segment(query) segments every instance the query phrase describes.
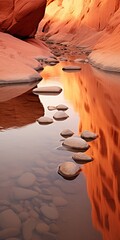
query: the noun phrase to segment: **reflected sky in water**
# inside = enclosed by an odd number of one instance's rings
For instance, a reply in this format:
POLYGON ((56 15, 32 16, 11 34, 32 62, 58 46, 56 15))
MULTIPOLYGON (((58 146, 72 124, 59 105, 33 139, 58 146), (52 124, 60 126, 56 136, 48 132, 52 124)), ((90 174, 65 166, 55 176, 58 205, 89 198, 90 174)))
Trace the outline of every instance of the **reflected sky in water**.
MULTIPOLYGON (((0 126, 1 130, 0 135, 0 199, 7 199, 12 205, 17 204, 22 204, 23 209, 27 211, 35 207, 31 200, 27 200, 29 207, 25 205, 25 201, 17 201, 12 196, 15 187, 18 187, 18 179, 24 172, 31 172, 35 174, 35 168, 39 168, 41 172, 37 177, 35 184, 28 189, 35 190, 37 185, 41 191, 41 195, 39 195, 40 207, 44 204, 51 205, 55 196, 62 196, 67 200, 68 204, 63 207, 57 207, 59 217, 55 222, 60 231, 52 237, 58 240, 62 240, 66 239, 73 240, 87 239, 92 240, 115 240, 120 238, 119 234, 120 212, 120 194, 119 190, 120 180, 120 159, 119 155, 120 135, 119 129, 120 121, 120 113, 119 106, 120 98, 119 93, 120 87, 119 76, 106 73, 96 70, 85 64, 80 64, 82 71, 72 73, 63 72, 62 68, 66 63, 61 63, 53 67, 47 66, 41 74, 43 79, 37 86, 56 85, 62 87, 63 91, 57 96, 39 96, 32 93, 31 86, 25 86, 17 89, 10 87, 0 88, 1 97, 0 98, 0 126), (63 139, 60 135, 60 131, 67 128, 71 129, 76 135, 80 135, 81 130, 89 130, 98 133, 99 137, 94 141, 90 143, 90 149, 86 152, 93 157, 94 161, 85 165, 81 165, 82 171, 78 177, 73 181, 65 181, 57 172, 58 165, 62 162, 67 161, 72 161, 72 153, 61 148, 63 139), (70 108, 66 111, 70 118, 64 121, 56 121, 52 124, 47 126, 40 125, 37 121, 39 117, 44 115, 52 117, 56 110, 50 111, 46 108, 50 105, 55 106, 59 104, 65 104, 70 108), (51 199, 47 200, 42 196, 46 189, 50 190, 51 199)), ((48 239, 48 236, 44 235, 39 236, 34 230, 32 239, 48 239)), ((39 207, 39 219, 49 225, 52 223, 42 215, 39 207)), ((19 238, 24 239, 21 232, 19 238)))

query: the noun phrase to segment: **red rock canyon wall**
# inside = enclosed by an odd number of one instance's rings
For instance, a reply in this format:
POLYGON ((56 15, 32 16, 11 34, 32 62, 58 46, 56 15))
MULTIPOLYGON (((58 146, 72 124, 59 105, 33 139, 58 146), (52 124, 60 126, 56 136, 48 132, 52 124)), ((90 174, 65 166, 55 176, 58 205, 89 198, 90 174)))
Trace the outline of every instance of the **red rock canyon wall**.
POLYGON ((68 0, 54 0, 52 1, 48 0, 47 4, 46 13, 45 17, 40 25, 39 32, 43 31, 46 36, 58 42, 65 42, 79 46, 85 47, 93 51, 89 57, 90 62, 94 65, 105 70, 114 71, 120 72, 120 44, 119 46, 120 38, 120 1, 118 0, 108 1, 110 0, 68 0))

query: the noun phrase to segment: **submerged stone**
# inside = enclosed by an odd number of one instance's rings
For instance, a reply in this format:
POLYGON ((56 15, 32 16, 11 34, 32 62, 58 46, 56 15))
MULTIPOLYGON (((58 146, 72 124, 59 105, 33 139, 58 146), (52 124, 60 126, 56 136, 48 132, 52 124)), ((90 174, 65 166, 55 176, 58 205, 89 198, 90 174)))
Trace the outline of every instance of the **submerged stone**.
POLYGON ((63 143, 63 145, 69 148, 81 151, 84 151, 88 149, 89 147, 88 143, 83 139, 79 137, 70 137, 66 139, 65 140, 63 143))
POLYGON ((45 223, 43 222, 41 222, 36 225, 36 229, 37 233, 43 233, 48 232, 50 227, 45 223))
POLYGON ((60 164, 58 169, 58 173, 62 176, 67 179, 71 179, 79 175, 80 171, 80 167, 74 163, 72 162, 65 162, 61 164, 60 164))
POLYGON ((72 156, 73 160, 77 162, 77 163, 84 164, 92 161, 93 159, 93 158, 83 153, 79 152, 77 153, 76 153, 72 156))
POLYGON ((63 111, 59 111, 55 113, 53 117, 55 120, 64 120, 68 118, 69 116, 63 111))
POLYGON ((43 215, 49 219, 54 220, 58 219, 58 212, 56 208, 57 207, 52 206, 44 205, 41 207, 41 211, 43 215))
POLYGON ((19 186, 24 187, 29 187, 33 185, 36 179, 35 175, 34 175, 31 173, 28 172, 23 174, 18 178, 18 181, 17 181, 19 185, 19 186))
POLYGON ((35 191, 28 189, 27 189, 20 187, 14 187, 12 191, 12 193, 13 199, 17 200, 21 200, 30 199, 35 197, 38 196, 38 193, 35 191))
POLYGON ((8 209, 6 210, 2 212, 1 211, 0 218, 0 228, 4 229, 7 228, 15 228, 20 229, 21 227, 21 222, 19 218, 16 213, 12 210, 10 209, 8 209))
POLYGON ((58 86, 48 86, 46 87, 41 87, 33 89, 33 93, 37 94, 48 95, 56 95, 61 93, 62 92, 62 88, 58 86))
POLYGON ((65 111, 69 108, 67 106, 63 104, 58 104, 60 105, 56 106, 56 109, 59 110, 65 111))
POLYGON ((61 69, 64 71, 77 71, 81 70, 81 67, 80 66, 76 66, 72 65, 74 66, 66 66, 61 69))
POLYGON ((91 141, 97 138, 99 136, 95 133, 91 132, 87 130, 83 131, 81 134, 81 138, 85 139, 87 141, 91 141))
POLYGON ((74 134, 71 130, 67 129, 63 130, 60 134, 62 136, 66 138, 70 137, 74 134))
POLYGON ((48 117, 42 116, 44 117, 40 117, 37 121, 40 123, 38 124, 41 124, 45 125, 53 123, 53 119, 52 119, 48 117))

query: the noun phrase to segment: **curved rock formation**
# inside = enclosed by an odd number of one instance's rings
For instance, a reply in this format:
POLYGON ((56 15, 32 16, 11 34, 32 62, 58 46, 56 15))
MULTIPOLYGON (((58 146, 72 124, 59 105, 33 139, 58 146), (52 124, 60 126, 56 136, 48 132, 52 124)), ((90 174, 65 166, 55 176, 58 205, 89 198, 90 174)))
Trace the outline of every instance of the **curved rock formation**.
POLYGON ((4 1, 0 0, 0 31, 5 32, 7 32, 18 37, 22 37, 20 38, 27 37, 32 37, 35 35, 38 25, 42 18, 43 18, 46 4, 46 0, 37 0, 33 1, 25 0, 8 0, 4 1))
POLYGON ((41 27, 38 31, 42 30, 49 39, 59 42, 67 42, 67 44, 71 44, 84 47, 85 48, 93 51, 89 58, 92 64, 93 64, 99 68, 106 70, 120 72, 120 48, 119 44, 120 40, 120 20, 119 16, 120 12, 120 1, 118 0, 108 1, 110 0, 79 0, 81 1, 73 0, 69 0, 69 2, 66 0, 56 0, 50 1, 48 0, 45 17, 42 22, 41 27))

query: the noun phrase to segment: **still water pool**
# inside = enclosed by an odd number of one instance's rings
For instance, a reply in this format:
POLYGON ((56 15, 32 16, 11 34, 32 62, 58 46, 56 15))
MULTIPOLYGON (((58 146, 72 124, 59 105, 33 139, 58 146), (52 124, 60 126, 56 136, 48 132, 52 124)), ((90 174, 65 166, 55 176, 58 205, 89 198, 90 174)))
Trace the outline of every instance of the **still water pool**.
POLYGON ((60 63, 55 66, 46 66, 44 70, 41 74, 43 79, 37 86, 59 86, 64 90, 58 95, 54 96, 33 94, 31 89, 36 85, 26 85, 2 86, 0 89, 0 239, 12 239, 10 238, 25 240, 63 240, 67 239, 72 240, 109 240, 120 240, 120 234, 119 228, 120 224, 120 158, 119 154, 120 140, 120 82, 119 75, 113 75, 96 70, 85 64, 81 64, 82 70, 68 73, 61 70, 66 63, 60 63), (66 161, 70 161, 74 162, 72 158, 73 153, 62 147, 63 139, 60 134, 63 129, 71 129, 78 137, 83 130, 89 130, 98 133, 99 137, 94 141, 89 143, 90 147, 86 153, 93 157, 93 161, 84 165, 80 165, 81 169, 80 175, 75 179, 70 181, 64 179, 57 172, 59 164, 66 161), (37 120, 41 116, 53 117, 56 110, 49 111, 47 106, 56 106, 63 103, 69 107, 66 112, 70 117, 63 121, 55 121, 49 125, 40 125, 37 120))

